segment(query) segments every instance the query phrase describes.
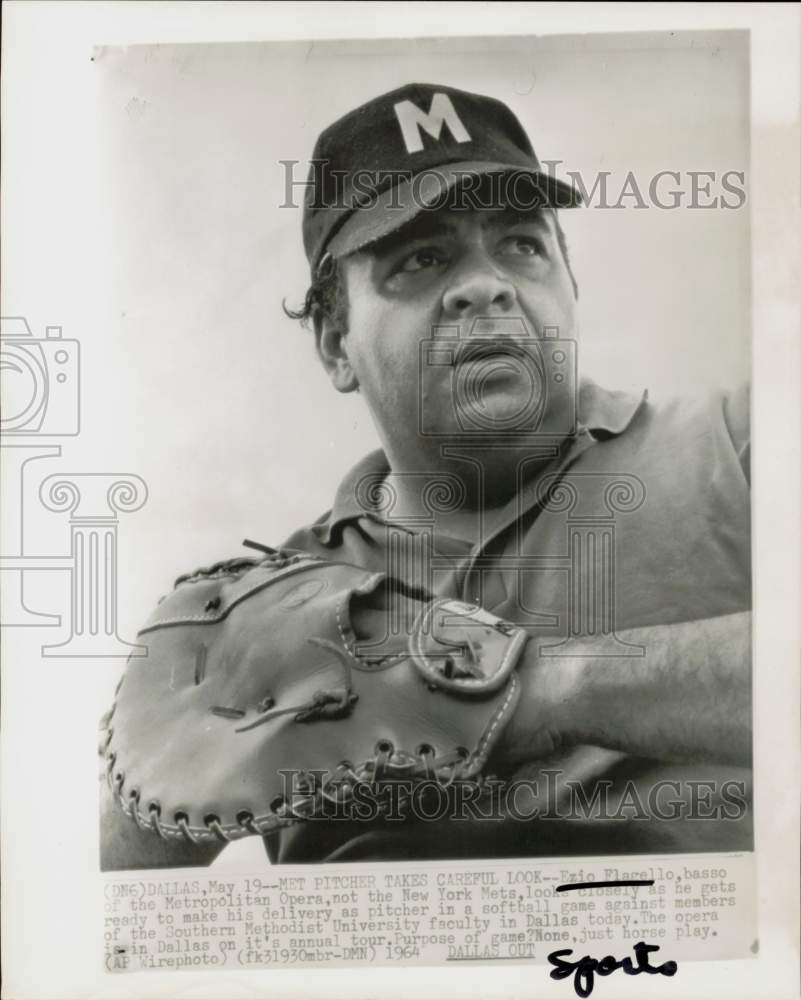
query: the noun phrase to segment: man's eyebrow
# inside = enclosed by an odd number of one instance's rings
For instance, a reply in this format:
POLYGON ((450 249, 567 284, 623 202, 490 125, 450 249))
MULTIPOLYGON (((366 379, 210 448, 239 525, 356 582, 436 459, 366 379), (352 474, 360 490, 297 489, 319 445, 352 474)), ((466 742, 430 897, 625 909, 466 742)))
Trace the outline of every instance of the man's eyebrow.
POLYGON ((412 242, 419 239, 423 239, 441 235, 448 236, 454 235, 458 228, 452 220, 446 218, 429 215, 421 214, 405 226, 385 238, 378 246, 383 248, 384 244, 387 249, 412 242))
MULTIPOLYGON (((447 237, 458 235, 459 227, 451 216, 422 213, 404 227, 388 235, 368 249, 377 257, 393 253, 418 241, 438 237, 447 237)), ((548 216, 552 214, 552 210, 538 208, 526 210, 507 207, 503 209, 488 212, 483 216, 482 223, 487 228, 506 228, 516 225, 532 225, 546 233, 552 233, 552 228, 548 222, 548 216)))
POLYGON ((525 210, 508 207, 503 210, 494 218, 488 219, 488 225, 507 226, 521 224, 529 224, 550 232, 551 230, 548 220, 552 215, 552 210, 540 208, 525 210))

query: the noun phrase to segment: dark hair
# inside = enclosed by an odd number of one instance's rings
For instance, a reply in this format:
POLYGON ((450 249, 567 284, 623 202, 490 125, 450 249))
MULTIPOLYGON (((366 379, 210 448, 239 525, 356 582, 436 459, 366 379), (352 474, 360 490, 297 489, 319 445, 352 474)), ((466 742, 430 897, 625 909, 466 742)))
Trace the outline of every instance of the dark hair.
POLYGON ((296 310, 290 309, 283 300, 282 307, 285 313, 290 318, 299 321, 306 328, 316 313, 320 313, 345 326, 347 322, 347 292, 341 268, 338 261, 329 254, 325 254, 321 261, 316 274, 305 295, 302 305, 296 310))
MULTIPOLYGON (((347 299, 347 292, 340 265, 330 254, 325 254, 318 267, 316 276, 307 290, 302 305, 296 310, 288 308, 285 299, 281 306, 288 317, 295 320, 300 320, 303 326, 307 326, 317 312, 321 313, 346 329, 348 304, 347 299)), ((555 209, 553 213, 558 244, 570 276, 575 295, 578 297, 578 286, 570 262, 566 238, 555 209)))

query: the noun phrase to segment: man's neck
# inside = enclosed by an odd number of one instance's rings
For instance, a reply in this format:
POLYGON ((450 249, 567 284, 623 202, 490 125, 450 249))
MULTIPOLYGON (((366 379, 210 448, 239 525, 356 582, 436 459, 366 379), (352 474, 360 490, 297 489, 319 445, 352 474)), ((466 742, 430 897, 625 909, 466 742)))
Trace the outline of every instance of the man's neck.
POLYGON ((521 448, 519 444, 494 442, 479 446, 454 443, 436 445, 438 453, 425 458, 436 457, 436 462, 422 460, 418 466, 389 457, 390 470, 384 486, 394 499, 388 517, 415 530, 415 525, 433 523, 437 532, 467 540, 473 544, 479 540, 519 494, 522 486, 536 480, 559 454, 559 442, 550 441, 521 448))

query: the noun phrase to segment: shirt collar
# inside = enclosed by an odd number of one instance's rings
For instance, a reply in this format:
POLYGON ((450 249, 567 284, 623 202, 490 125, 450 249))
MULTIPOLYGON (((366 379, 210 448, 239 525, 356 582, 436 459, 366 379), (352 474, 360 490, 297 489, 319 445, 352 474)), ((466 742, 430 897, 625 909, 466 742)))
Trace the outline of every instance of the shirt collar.
MULTIPOLYGON (((602 441, 624 432, 648 397, 647 389, 639 395, 619 390, 607 390, 588 379, 581 379, 579 394, 579 433, 586 430, 594 441, 602 441)), ((350 470, 339 486, 331 512, 315 526, 315 531, 324 545, 330 543, 332 532, 342 523, 370 515, 369 500, 372 492, 369 486, 376 484, 391 470, 383 450, 377 449, 367 455, 350 470)), ((375 517, 380 518, 379 506, 375 504, 375 517)))
POLYGON ((648 391, 644 390, 638 394, 620 390, 606 390, 590 379, 581 379, 579 396, 579 421, 598 441, 621 434, 629 426, 639 408, 648 400, 648 391))

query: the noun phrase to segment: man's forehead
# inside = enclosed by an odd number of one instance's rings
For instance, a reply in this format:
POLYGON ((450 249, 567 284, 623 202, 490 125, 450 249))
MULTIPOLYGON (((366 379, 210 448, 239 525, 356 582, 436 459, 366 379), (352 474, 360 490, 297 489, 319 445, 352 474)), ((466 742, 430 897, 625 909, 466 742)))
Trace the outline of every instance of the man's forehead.
POLYGON ((465 208, 449 206, 433 211, 423 211, 406 225, 373 244, 364 248, 364 252, 378 255, 415 240, 432 236, 456 236, 473 228, 490 229, 502 229, 524 224, 534 226, 547 232, 554 232, 554 211, 548 207, 525 209, 508 206, 488 208, 475 207, 465 208))

